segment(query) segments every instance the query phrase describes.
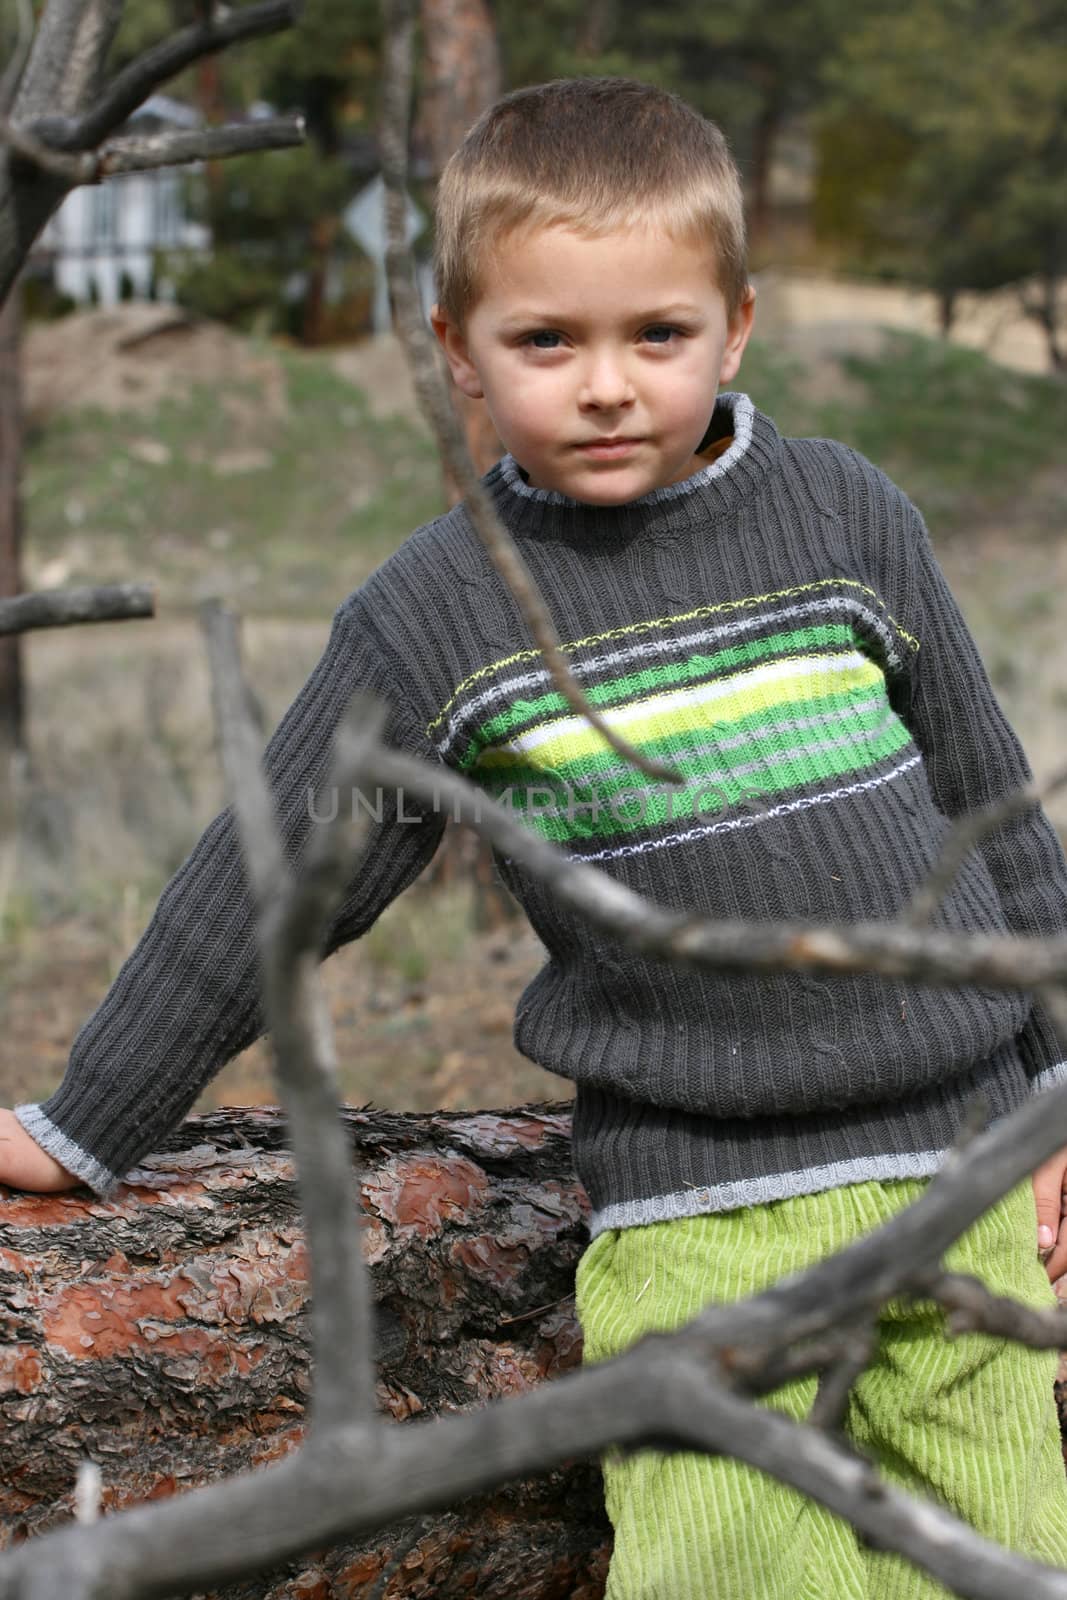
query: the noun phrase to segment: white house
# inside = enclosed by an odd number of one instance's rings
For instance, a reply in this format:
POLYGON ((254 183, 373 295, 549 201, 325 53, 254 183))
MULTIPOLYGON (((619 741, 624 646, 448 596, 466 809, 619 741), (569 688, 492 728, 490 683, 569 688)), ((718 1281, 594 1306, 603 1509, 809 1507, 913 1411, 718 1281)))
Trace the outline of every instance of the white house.
MULTIPOLYGON (((210 229, 187 218, 183 200, 183 169, 165 168, 147 172, 116 175, 97 184, 81 186, 67 196, 42 233, 33 253, 38 266, 49 268, 57 290, 84 304, 95 296, 101 305, 118 302, 124 274, 138 298, 148 297, 156 250, 207 250, 210 246, 210 229)), ((130 118, 127 127, 146 132, 165 126, 196 127, 202 122, 197 110, 163 95, 153 95, 130 118)))

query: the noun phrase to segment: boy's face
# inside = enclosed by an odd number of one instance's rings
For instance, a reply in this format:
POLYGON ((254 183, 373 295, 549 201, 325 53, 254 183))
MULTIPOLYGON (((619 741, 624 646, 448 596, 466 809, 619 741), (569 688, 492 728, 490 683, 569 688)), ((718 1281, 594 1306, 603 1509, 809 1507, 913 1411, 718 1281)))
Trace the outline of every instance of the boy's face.
POLYGON ((711 250, 675 241, 662 232, 639 226, 598 238, 585 238, 567 227, 553 225, 500 240, 484 272, 481 293, 462 331, 433 307, 432 321, 459 389, 472 398, 483 396, 502 442, 528 474, 531 485, 599 505, 623 504, 659 487, 681 481, 708 464, 694 453, 708 426, 718 387, 734 378, 752 325, 753 292, 731 320, 716 282, 711 250))

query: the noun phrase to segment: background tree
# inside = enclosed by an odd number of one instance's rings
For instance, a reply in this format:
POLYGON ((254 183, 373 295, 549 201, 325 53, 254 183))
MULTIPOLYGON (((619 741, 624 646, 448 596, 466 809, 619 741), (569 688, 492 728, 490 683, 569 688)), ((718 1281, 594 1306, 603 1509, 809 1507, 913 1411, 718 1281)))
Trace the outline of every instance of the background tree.
POLYGON ((341 211, 377 168, 372 137, 381 54, 380 9, 369 0, 355 0, 341 8, 329 0, 306 0, 297 26, 286 35, 219 62, 213 93, 227 113, 236 105, 258 102, 283 110, 300 108, 307 120, 308 144, 273 161, 269 173, 254 161, 235 161, 220 169, 211 183, 190 183, 193 211, 212 229, 211 255, 174 272, 179 300, 195 309, 247 326, 253 323, 286 331, 306 344, 318 344, 328 335, 328 276, 346 260, 362 266, 361 254, 340 228, 341 211))
POLYGON ((844 39, 826 74, 832 97, 820 117, 816 224, 824 237, 836 239, 869 268, 896 273, 937 293, 944 331, 950 327, 958 294, 1017 284, 1021 306, 1043 328, 1052 370, 1064 371, 1062 284, 1067 270, 1067 13, 1041 0, 961 0, 950 8, 932 0, 910 0, 904 7, 879 9, 844 39))
MULTIPOLYGON (((0 84, 0 307, 10 298, 17 276, 38 234, 67 193, 77 185, 102 181, 118 173, 298 144, 304 135, 300 118, 276 119, 195 133, 114 136, 155 89, 187 66, 243 39, 274 33, 291 25, 297 0, 266 0, 216 18, 213 2, 197 6, 189 23, 177 32, 145 44, 166 14, 157 0, 138 11, 123 37, 124 0, 51 0, 37 22, 27 0, 8 32, 9 53, 0 84), (118 44, 121 63, 116 70, 112 58, 118 44)), ((22 446, 18 304, 4 310, 0 329, 0 602, 21 590, 19 484, 22 446)), ((23 743, 24 699, 18 634, 0 640, 0 784, 7 788, 11 753, 23 743)))
MULTIPOLYGON (((420 98, 412 136, 413 153, 420 154, 432 188, 469 127, 501 95, 501 67, 496 29, 488 0, 422 0, 420 98)), ((480 472, 486 472, 503 452, 483 399, 471 399, 456 388, 449 375, 450 396, 464 427, 468 451, 480 472)), ((459 487, 445 467, 446 498, 453 504, 462 498, 459 487)))
MULTIPOLYGON (((22 415, 20 349, 21 297, 17 286, 0 307, 0 598, 18 594, 22 589, 20 467, 22 444, 22 415)), ((0 637, 0 795, 7 793, 4 774, 14 754, 24 747, 24 695, 18 634, 0 637)), ((0 833, 6 802, 0 797, 0 833)))
POLYGON ((850 5, 843 0, 814 0, 800 8, 788 0, 745 0, 730 6, 702 6, 686 0, 684 4, 645 12, 642 31, 659 54, 659 70, 680 93, 724 126, 733 143, 745 173, 751 237, 757 251, 765 241, 769 217, 771 164, 786 120, 814 103, 825 73, 866 2, 850 5))

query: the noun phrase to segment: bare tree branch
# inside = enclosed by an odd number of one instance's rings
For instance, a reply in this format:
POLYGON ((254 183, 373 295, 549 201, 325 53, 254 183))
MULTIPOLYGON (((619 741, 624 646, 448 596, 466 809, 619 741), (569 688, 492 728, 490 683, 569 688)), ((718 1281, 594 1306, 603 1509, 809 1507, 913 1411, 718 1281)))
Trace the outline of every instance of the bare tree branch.
POLYGON ((875 1318, 864 1318, 859 1325, 843 1333, 843 1349, 833 1364, 824 1371, 808 1419, 810 1426, 832 1432, 837 1432, 842 1429, 847 1409, 848 1398, 854 1383, 864 1372, 873 1358, 877 1347, 877 1322, 875 1318))
MULTIPOLYGON (((336 819, 313 835, 306 871, 296 881, 286 864, 258 754, 259 741, 239 664, 236 629, 231 615, 215 604, 201 610, 208 642, 220 744, 259 922, 262 981, 260 1002, 271 1036, 277 1072, 289 1121, 312 1268, 312 1337, 316 1376, 312 1402, 312 1427, 332 1428, 341 1422, 367 1426, 374 1417, 373 1308, 355 1220, 361 1208, 348 1145, 337 1112, 340 1099, 330 1023, 317 973, 324 928, 354 869, 352 841, 345 842, 343 821, 336 819)), ((342 785, 364 764, 364 743, 381 728, 381 711, 360 730, 345 724, 339 739, 333 777, 342 785)), ((354 828, 357 858, 365 844, 366 820, 354 828)))
POLYGON ((25 128, 17 126, 7 116, 0 116, 0 140, 8 146, 17 157, 46 173, 73 184, 92 182, 96 174, 95 159, 90 155, 72 155, 54 150, 25 128))
POLYGON ((1067 988, 1061 987, 1054 982, 1035 986, 1036 995, 1044 1004, 1049 1013, 1058 1037, 1062 1049, 1067 1043, 1067 988))
POLYGON ((30 52, 33 36, 33 17, 32 0, 16 0, 18 23, 17 38, 9 60, 0 79, 0 116, 5 116, 14 102, 23 71, 30 52))
POLYGON ((932 872, 914 896, 910 906, 904 914, 904 920, 919 925, 929 920, 950 888, 968 853, 1001 823, 1035 805, 1043 803, 1067 783, 1067 766, 1041 785, 1029 784, 991 804, 974 810, 959 818, 947 838, 941 855, 932 872))
POLYGON ((1067 1349, 1067 1305, 1044 1311, 1025 1306, 1008 1297, 995 1295, 979 1280, 968 1275, 946 1273, 932 1279, 928 1294, 949 1312, 947 1326, 952 1334, 970 1331, 981 1331, 1038 1349, 1067 1349))
POLYGON ((0 118, 0 139, 8 143, 18 156, 74 186, 94 183, 116 174, 157 169, 202 160, 215 160, 295 146, 305 141, 305 120, 297 117, 263 119, 223 127, 117 138, 108 141, 95 150, 80 154, 58 152, 4 118, 0 118))
POLYGON ((104 177, 117 173, 141 171, 204 160, 216 160, 298 146, 304 142, 306 125, 302 116, 258 120, 195 131, 111 139, 97 152, 98 176, 104 177))
POLYGON ((1029 938, 988 933, 956 934, 915 927, 903 920, 815 926, 807 923, 754 923, 730 919, 711 920, 654 904, 606 873, 573 858, 534 833, 472 783, 444 766, 419 761, 394 750, 375 750, 367 775, 374 783, 396 784, 430 805, 446 804, 451 817, 476 829, 506 857, 540 879, 563 902, 641 953, 710 969, 758 971, 808 970, 842 974, 866 972, 948 986, 970 983, 1024 989, 1067 983, 1067 937, 1029 938))
POLYGON ((200 135, 124 136, 100 148, 158 86, 194 61, 240 41, 275 33, 293 24, 302 0, 261 0, 232 10, 210 6, 190 27, 159 43, 124 69, 101 91, 104 66, 122 15, 124 0, 49 0, 41 15, 12 102, 0 105, 0 140, 13 154, 6 158, 0 149, 0 302, 8 294, 38 234, 72 187, 116 173, 293 145, 303 136, 294 118, 250 124, 247 129, 215 129, 200 135))
POLYGON ((150 617, 155 614, 155 592, 151 586, 138 584, 119 584, 104 586, 36 591, 0 600, 0 636, 43 628, 150 617))
POLYGON ((386 0, 386 54, 381 125, 379 135, 383 176, 386 182, 388 235, 387 270, 399 334, 407 356, 419 404, 433 431, 442 456, 462 492, 472 522, 493 563, 514 598, 541 653, 555 687, 575 713, 584 717, 621 757, 652 778, 678 783, 683 779, 675 769, 646 757, 615 731, 587 697, 571 673, 553 623, 535 581, 508 530, 498 518, 469 457, 461 429, 438 370, 435 340, 425 329, 411 255, 405 243, 408 110, 412 72, 413 0, 386 0))
POLYGON ((90 107, 74 117, 43 116, 33 129, 37 137, 57 150, 78 151, 93 148, 116 128, 122 125, 153 91, 195 61, 237 43, 279 32, 293 26, 300 14, 301 0, 259 0, 254 4, 213 13, 154 46, 123 68, 90 107))

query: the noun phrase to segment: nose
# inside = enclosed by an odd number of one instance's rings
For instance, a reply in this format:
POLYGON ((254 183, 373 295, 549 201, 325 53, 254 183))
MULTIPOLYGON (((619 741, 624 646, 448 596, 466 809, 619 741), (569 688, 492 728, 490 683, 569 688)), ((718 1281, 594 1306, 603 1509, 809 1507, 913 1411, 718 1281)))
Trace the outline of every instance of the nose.
POLYGON ((582 377, 578 397, 581 408, 592 410, 616 410, 633 403, 635 397, 632 382, 624 360, 616 352, 602 350, 590 353, 582 377))

